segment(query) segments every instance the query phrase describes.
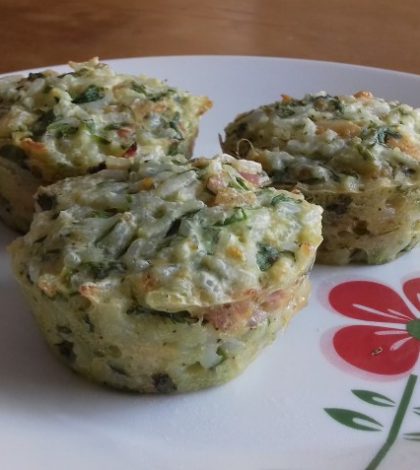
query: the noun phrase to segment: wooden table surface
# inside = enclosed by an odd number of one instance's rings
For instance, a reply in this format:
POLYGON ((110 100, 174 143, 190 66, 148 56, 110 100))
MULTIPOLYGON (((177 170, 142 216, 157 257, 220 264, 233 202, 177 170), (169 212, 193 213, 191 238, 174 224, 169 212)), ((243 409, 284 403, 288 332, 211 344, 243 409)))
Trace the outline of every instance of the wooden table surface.
POLYGON ((416 0, 285 0, 126 0, 60 0, 0 0, 0 73, 26 68, 63 63, 69 60, 84 60, 96 55, 103 59, 140 56, 192 54, 228 54, 294 57, 353 63, 400 70, 420 74, 420 2, 416 0))

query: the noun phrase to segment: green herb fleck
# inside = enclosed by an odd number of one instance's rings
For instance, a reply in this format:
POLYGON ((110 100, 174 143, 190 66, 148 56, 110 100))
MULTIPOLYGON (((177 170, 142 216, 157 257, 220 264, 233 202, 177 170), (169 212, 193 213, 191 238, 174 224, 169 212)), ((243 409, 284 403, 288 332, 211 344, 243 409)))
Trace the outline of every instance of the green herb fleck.
POLYGON ((74 126, 68 123, 62 122, 54 122, 48 126, 47 130, 54 133, 56 138, 60 138, 65 137, 76 134, 78 132, 79 128, 78 126, 74 126))
POLYGON ((182 217, 179 218, 172 221, 170 226, 166 234, 166 237, 169 237, 177 234, 179 230, 182 221, 182 217))
POLYGON ((123 123, 111 123, 107 125, 103 128, 103 130, 108 131, 114 130, 118 130, 122 128, 130 125, 130 124, 126 122, 121 122, 123 123))
POLYGON ((235 177, 234 179, 229 182, 229 187, 240 189, 249 190, 249 188, 246 183, 244 179, 239 177, 235 177))
POLYGON ((213 255, 215 251, 215 248, 219 240, 220 232, 220 228, 216 227, 206 227, 203 231, 203 236, 202 240, 203 246, 205 250, 208 255, 213 255))
POLYGON ((153 375, 152 374, 152 378, 154 386, 157 392, 162 393, 170 393, 174 392, 178 389, 177 388, 170 376, 166 373, 157 373, 153 375))
POLYGON ((172 313, 170 312, 161 311, 149 309, 138 305, 134 306, 127 310, 127 314, 130 315, 149 316, 153 317, 153 316, 176 323, 192 324, 198 322, 198 318, 193 317, 186 311, 181 311, 172 313))
POLYGON ((81 93, 75 97, 72 101, 75 104, 81 104, 93 102, 102 99, 105 95, 104 89, 93 84, 91 84, 81 93))
POLYGON ((281 118, 287 118, 293 116, 295 113, 295 111, 292 106, 291 106, 287 104, 280 104, 280 106, 276 109, 277 115, 281 118))
POLYGON ((93 139, 98 143, 104 145, 108 145, 112 142, 111 141, 103 137, 103 136, 92 134, 93 139))
POLYGON ((109 274, 114 273, 121 273, 125 272, 125 266, 123 263, 115 261, 108 262, 97 262, 99 263, 89 262, 83 264, 89 269, 91 274, 95 279, 100 280, 105 279, 109 274))
POLYGON ((93 333, 95 331, 95 327, 87 313, 83 316, 83 320, 86 325, 87 325, 88 329, 89 332, 93 333))
POLYGON ((357 144, 356 147, 357 150, 362 157, 365 161, 370 161, 374 160, 374 156, 371 150, 370 150, 363 145, 361 144, 357 144))
POLYGON ((236 180, 239 186, 244 189, 247 190, 249 189, 244 179, 237 177, 236 180))
POLYGON ((37 72, 39 73, 29 73, 28 78, 27 76, 28 81, 33 81, 39 78, 45 78, 45 75, 43 73, 37 72))
POLYGON ((246 213, 244 209, 242 208, 236 208, 231 216, 225 219, 223 222, 216 224, 216 226, 225 226, 230 225, 234 223, 243 221, 247 219, 248 218, 246 213))
POLYGON ((135 82, 132 82, 132 86, 131 84, 132 89, 138 93, 142 94, 148 99, 151 101, 156 102, 169 95, 170 94, 175 92, 175 89, 171 88, 169 88, 161 92, 152 92, 148 90, 145 84, 139 84, 135 82))
POLYGON ((318 110, 322 112, 332 112, 336 111, 342 113, 344 110, 343 106, 340 100, 337 96, 332 96, 328 94, 324 96, 318 96, 313 98, 314 107, 318 110))
POLYGON ((33 125, 31 130, 33 138, 37 139, 44 135, 48 127, 53 123, 55 119, 55 115, 53 109, 45 112, 41 112, 41 113, 37 120, 33 125))
POLYGON ((217 355, 220 357, 220 361, 215 365, 217 366, 221 365, 224 362, 229 358, 229 356, 226 351, 222 346, 219 346, 216 351, 217 355))
POLYGON ((292 198, 284 194, 280 194, 276 196, 271 200, 271 204, 272 206, 276 206, 279 204, 283 202, 288 202, 299 203, 303 202, 301 200, 292 198))
POLYGON ((83 121, 83 125, 92 135, 95 131, 96 129, 95 122, 92 120, 88 119, 83 121))
POLYGON ((126 376, 124 377, 129 377, 128 373, 126 372, 124 368, 112 364, 108 364, 111 369, 112 370, 119 375, 126 376))
POLYGON ((112 209, 110 210, 106 209, 104 210, 99 210, 95 211, 92 215, 92 217, 104 219, 111 217, 117 213, 119 212, 112 209))
POLYGON ((382 145, 386 145, 388 143, 389 139, 393 138, 398 139, 402 137, 400 133, 399 132, 386 127, 379 127, 377 131, 377 139, 378 143, 382 145))
POLYGON ((169 121, 168 124, 169 128, 170 128, 175 131, 176 134, 175 139, 179 140, 183 140, 183 138, 184 138, 181 130, 178 125, 178 122, 179 116, 176 116, 173 120, 169 121))
MULTIPOLYGON (((371 147, 377 144, 383 145, 387 145, 389 139, 393 138, 398 139, 402 137, 400 133, 397 130, 386 127, 377 127, 379 128, 371 127, 363 130, 361 136, 364 144, 371 147)), ((362 152, 358 149, 360 154, 362 152)))
POLYGON ((257 265, 261 271, 266 271, 278 260, 280 256, 280 252, 274 247, 269 245, 262 244, 258 244, 258 251, 256 257, 257 265))
POLYGON ((64 359, 70 363, 74 362, 76 358, 76 356, 73 349, 74 346, 72 342, 65 340, 62 341, 62 342, 55 345, 57 348, 60 354, 64 359))

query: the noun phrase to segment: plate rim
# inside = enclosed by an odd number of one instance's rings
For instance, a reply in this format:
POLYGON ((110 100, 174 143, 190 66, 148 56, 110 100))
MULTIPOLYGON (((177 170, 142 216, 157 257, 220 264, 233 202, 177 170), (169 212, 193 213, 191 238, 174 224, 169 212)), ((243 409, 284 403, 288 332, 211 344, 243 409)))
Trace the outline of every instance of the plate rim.
MULTIPOLYGON (((386 76, 393 80, 400 81, 412 80, 412 83, 419 84, 420 75, 404 72, 359 65, 336 62, 272 56, 221 55, 174 55, 172 56, 153 56, 131 57, 111 59, 102 59, 103 62, 113 65, 124 62, 131 65, 144 60, 160 62, 169 61, 173 63, 180 59, 185 60, 192 59, 205 61, 206 59, 215 60, 214 64, 219 64, 223 61, 239 60, 244 63, 248 61, 257 61, 267 63, 271 62, 285 65, 288 63, 298 63, 310 67, 319 66, 321 71, 325 70, 331 67, 337 67, 341 72, 358 70, 361 73, 369 73, 374 72, 376 77, 386 76)), ((0 76, 5 76, 13 74, 22 74, 32 71, 43 70, 50 68, 66 67, 66 64, 60 64, 37 68, 18 71, 4 74, 0 74, 0 76)), ((327 463, 326 468, 333 468, 333 464, 329 465, 327 463)), ((298 456, 298 449, 294 448, 293 451, 298 456)), ((147 460, 147 463, 153 464, 157 462, 147 460)), ((210 466, 216 461, 211 460, 210 466)), ((92 462, 94 468, 96 461, 92 462)), ((281 465, 281 461, 275 463, 281 465)), ((6 459, 9 454, 6 452, 6 459)), ((24 434, 26 439, 28 434, 24 434)), ((8 463, 14 464, 13 461, 8 463)), ((311 295, 315 295, 314 291, 311 295)), ((74 442, 71 438, 70 442, 74 442)), ((344 451, 341 447, 340 451, 344 451)), ((43 426, 42 430, 46 429, 43 426)), ((322 448, 323 452, 326 449, 322 448)), ((328 455, 329 459, 332 456, 328 455)))
MULTIPOLYGON (((319 65, 322 66, 336 66, 342 69, 354 69, 367 72, 373 72, 390 75, 396 75, 406 78, 420 80, 420 74, 392 69, 378 67, 344 62, 315 59, 266 55, 251 55, 229 54, 181 54, 177 55, 138 56, 121 57, 115 58, 98 57, 101 62, 113 64, 125 61, 151 60, 155 61, 168 60, 191 59, 195 60, 200 59, 223 60, 260 61, 289 62, 305 64, 311 66, 319 65)), ((0 77, 31 72, 68 66, 68 62, 59 64, 54 64, 0 73, 0 77)), ((86 59, 81 63, 90 59, 86 59)), ((99 56, 93 56, 92 58, 99 56)))

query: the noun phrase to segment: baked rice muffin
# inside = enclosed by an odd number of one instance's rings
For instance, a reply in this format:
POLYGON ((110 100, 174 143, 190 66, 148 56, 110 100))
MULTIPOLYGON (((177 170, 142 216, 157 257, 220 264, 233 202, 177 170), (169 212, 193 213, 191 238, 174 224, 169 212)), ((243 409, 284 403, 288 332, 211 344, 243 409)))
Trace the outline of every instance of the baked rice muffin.
POLYGON ((364 91, 348 96, 330 96, 324 92, 305 96, 300 100, 286 96, 280 101, 240 115, 225 129, 226 137, 222 145, 225 152, 259 161, 272 179, 274 186, 287 189, 297 188, 304 194, 306 199, 323 207, 323 242, 317 254, 317 262, 329 264, 345 264, 353 262, 376 264, 388 262, 414 247, 420 240, 420 110, 395 101, 388 102, 364 91))
POLYGON ((321 208, 305 201, 303 196, 263 186, 268 180, 258 163, 220 156, 213 159, 199 159, 188 162, 182 157, 144 160, 128 178, 125 171, 105 170, 94 175, 66 179, 37 192, 37 212, 28 234, 14 242, 10 248, 14 272, 31 306, 40 327, 53 351, 72 368, 88 378, 117 388, 141 392, 181 392, 199 389, 223 383, 239 374, 305 304, 308 294, 308 278, 321 237, 321 208))
POLYGON ((0 215, 7 224, 23 232, 28 229, 33 213, 32 197, 38 185, 51 183, 66 177, 93 173, 105 168, 115 169, 129 165, 136 156, 159 151, 164 154, 174 155, 180 153, 190 156, 198 130, 199 117, 212 105, 206 97, 196 97, 172 87, 157 79, 116 73, 107 65, 93 59, 85 63, 70 63, 73 72, 60 74, 51 70, 38 73, 31 73, 26 77, 16 76, 6 77, 0 80, 0 215))

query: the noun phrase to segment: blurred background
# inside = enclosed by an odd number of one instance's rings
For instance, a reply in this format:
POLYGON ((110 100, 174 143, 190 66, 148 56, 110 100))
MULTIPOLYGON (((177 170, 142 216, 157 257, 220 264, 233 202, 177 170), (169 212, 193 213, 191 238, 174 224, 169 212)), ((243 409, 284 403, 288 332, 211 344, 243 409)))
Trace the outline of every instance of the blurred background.
POLYGON ((191 54, 227 54, 293 57, 352 63, 420 73, 420 56, 417 49, 420 39, 420 4, 418 0, 302 0, 125 0, 121 1, 111 0, 60 1, 54 0, 1 0, 0 31, 0 73, 22 69, 63 63, 69 60, 83 60, 97 55, 104 59, 143 56, 191 54))

